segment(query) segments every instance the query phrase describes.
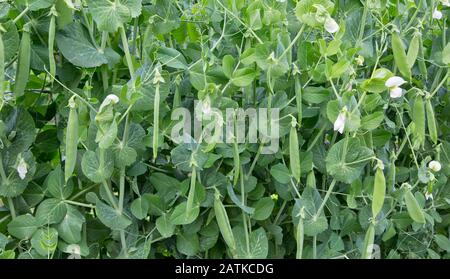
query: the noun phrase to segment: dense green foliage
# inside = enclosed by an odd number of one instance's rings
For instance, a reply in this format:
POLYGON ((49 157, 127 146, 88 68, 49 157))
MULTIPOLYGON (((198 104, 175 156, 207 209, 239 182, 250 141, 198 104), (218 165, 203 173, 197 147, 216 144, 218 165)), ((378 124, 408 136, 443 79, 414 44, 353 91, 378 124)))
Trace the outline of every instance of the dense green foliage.
POLYGON ((448 258, 450 254, 450 93, 449 1, 443 0, 121 0, 2 0, 0 8, 0 258, 239 258, 448 258), (261 143, 209 143, 197 138, 178 144, 171 138, 171 131, 178 122, 170 114, 178 107, 194 109, 194 100, 201 100, 222 111, 228 108, 260 108, 279 109, 279 148, 275 154, 264 154, 261 143))

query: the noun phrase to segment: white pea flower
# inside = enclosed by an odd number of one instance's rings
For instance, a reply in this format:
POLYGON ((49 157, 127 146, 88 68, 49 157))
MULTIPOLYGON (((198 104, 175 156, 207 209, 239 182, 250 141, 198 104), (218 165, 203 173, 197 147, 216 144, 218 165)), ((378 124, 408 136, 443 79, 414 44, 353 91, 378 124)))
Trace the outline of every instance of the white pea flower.
POLYGON ((429 199, 433 200, 433 194, 428 192, 428 190, 425 194, 425 196, 426 200, 430 200, 429 199))
POLYGON ((450 1, 448 0, 441 0, 442 5, 449 7, 450 7, 450 1))
POLYGON ((115 104, 119 102, 119 97, 113 94, 109 94, 108 96, 107 94, 107 98, 106 96, 104 103, 105 101, 108 105, 110 103, 115 104))
POLYGON ((402 89, 400 86, 407 82, 403 78, 396 76, 392 76, 394 77, 390 77, 385 83, 385 86, 389 88, 391 98, 400 98, 402 95, 402 89))
POLYGON ((344 131, 346 119, 347 108, 345 107, 344 107, 339 114, 337 118, 334 123, 334 131, 337 131, 342 134, 344 131))
POLYGON ((441 166, 440 162, 434 160, 430 162, 429 163, 428 167, 433 171, 435 172, 439 172, 441 170, 441 166))
POLYGON ((340 28, 336 21, 333 18, 329 17, 325 20, 324 27, 329 33, 334 33, 338 32, 340 28))
POLYGON ((22 158, 20 158, 19 164, 18 164, 16 169, 18 173, 19 176, 22 180, 25 179, 26 175, 28 172, 27 165, 24 159, 22 158))
POLYGON ((443 15, 442 12, 436 9, 435 9, 432 15, 433 19, 437 19, 438 20, 442 19, 443 15))

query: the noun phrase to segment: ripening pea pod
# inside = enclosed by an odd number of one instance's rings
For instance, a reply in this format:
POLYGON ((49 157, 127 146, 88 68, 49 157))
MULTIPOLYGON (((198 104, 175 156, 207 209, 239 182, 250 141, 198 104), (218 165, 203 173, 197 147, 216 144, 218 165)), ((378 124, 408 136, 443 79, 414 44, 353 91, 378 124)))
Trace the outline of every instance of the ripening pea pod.
POLYGON ((217 223, 222 236, 225 242, 230 249, 232 254, 234 255, 236 250, 236 242, 233 234, 228 216, 225 208, 220 199, 220 195, 216 189, 214 204, 214 211, 216 218, 217 223))
POLYGON ((375 227, 373 223, 371 223, 367 231, 365 236, 364 243, 361 256, 361 259, 371 259, 372 257, 373 246, 374 242, 375 232, 375 227))
POLYGON ((19 48, 18 61, 16 74, 15 81, 15 86, 14 91, 16 98, 23 95, 29 78, 30 65, 31 51, 30 28, 28 23, 23 26, 22 36, 19 48))
POLYGON ((376 218, 383 206, 385 198, 386 187, 386 183, 385 178, 383 171, 383 164, 380 160, 377 165, 377 167, 374 179, 373 195, 372 204, 372 218, 376 218))
POLYGON ((437 132, 437 128, 435 116, 433 108, 431 102, 430 98, 427 98, 426 101, 426 111, 427 125, 431 141, 435 144, 437 144, 438 136, 437 132))
POLYGON ((66 136, 65 155, 65 182, 67 182, 72 175, 75 168, 77 157, 78 135, 78 117, 76 104, 73 96, 69 101, 69 108, 70 108, 67 126, 66 136))
POLYGON ((56 29, 56 22, 55 22, 57 14, 55 6, 52 6, 52 7, 49 14, 50 18, 49 28, 48 43, 48 53, 49 59, 50 75, 50 79, 52 83, 56 74, 56 64, 54 54, 55 31, 56 29))
POLYGON ((398 33, 397 32, 393 32, 391 41, 392 45, 391 45, 394 57, 395 63, 397 66, 400 72, 405 78, 410 79, 411 79, 411 69, 408 63, 407 55, 406 55, 404 46, 398 33))
POLYGON ((407 55, 407 61, 410 69, 411 68, 414 66, 414 65, 417 59, 419 51, 420 37, 420 33, 418 32, 416 32, 411 40, 408 50, 407 55))
POLYGON ((417 95, 414 102, 413 113, 413 121, 415 126, 414 135, 417 141, 417 144, 421 145, 422 147, 425 141, 425 109, 423 99, 421 95, 417 95))
POLYGON ((289 147, 290 167, 292 176, 296 179, 297 182, 300 182, 301 172, 300 155, 298 137, 296 127, 297 122, 293 116, 293 118, 291 124, 290 132, 289 137, 289 147))
POLYGON ((412 193, 410 188, 406 186, 406 190, 404 196, 404 200, 406 205, 407 211, 409 215, 415 222, 424 224, 425 223, 425 219, 423 211, 418 202, 412 193))

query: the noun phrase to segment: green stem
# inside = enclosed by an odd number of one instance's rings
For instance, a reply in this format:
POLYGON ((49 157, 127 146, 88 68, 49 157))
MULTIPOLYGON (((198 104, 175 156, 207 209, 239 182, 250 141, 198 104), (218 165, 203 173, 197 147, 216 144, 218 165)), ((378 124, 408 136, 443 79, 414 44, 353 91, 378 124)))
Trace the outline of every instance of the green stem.
POLYGON ((114 196, 106 180, 104 179, 103 178, 102 183, 103 185, 107 194, 109 201, 113 207, 117 210, 118 210, 118 206, 114 198, 114 196))
POLYGON ((63 202, 77 206, 85 207, 90 208, 95 208, 95 206, 90 204, 83 203, 70 200, 66 200, 63 202))
POLYGON ((336 181, 337 180, 333 179, 330 185, 322 202, 314 217, 315 218, 317 218, 322 213, 323 209, 331 194, 336 183, 336 181))
POLYGON ((29 6, 27 6, 17 17, 13 19, 13 22, 14 24, 19 20, 28 12, 29 8, 29 6))
MULTIPOLYGON (((244 228, 246 244, 246 248, 248 253, 250 253, 249 233, 249 232, 246 220, 246 214, 243 210, 242 212, 242 217, 244 228)), ((244 178, 242 174, 240 178, 241 194, 241 202, 244 207, 246 203, 245 194, 244 178)), ((243 172, 242 166, 237 166, 241 168, 241 172, 243 172)))
POLYGON ((283 58, 288 52, 289 51, 290 51, 294 44, 295 44, 302 34, 305 28, 305 24, 303 24, 297 34, 288 46, 278 58, 279 59, 283 58))
POLYGON ((17 218, 16 217, 16 213, 13 201, 11 197, 7 197, 8 204, 8 208, 9 207, 12 218, 13 219, 17 218))

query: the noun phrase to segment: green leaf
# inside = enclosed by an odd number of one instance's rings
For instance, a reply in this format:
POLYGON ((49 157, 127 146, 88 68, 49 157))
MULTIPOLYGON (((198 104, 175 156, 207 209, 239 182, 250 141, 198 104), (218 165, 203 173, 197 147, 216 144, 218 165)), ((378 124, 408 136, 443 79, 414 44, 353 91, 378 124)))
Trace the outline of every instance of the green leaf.
POLYGON ((232 77, 235 65, 235 60, 233 56, 229 55, 225 55, 222 60, 222 69, 227 78, 231 78, 232 77))
POLYGON ((271 167, 270 172, 271 175, 279 182, 283 184, 288 184, 291 178, 291 177, 289 169, 284 165, 280 163, 277 164, 271 167))
POLYGON ((39 223, 34 216, 33 216, 29 214, 24 214, 26 215, 22 215, 18 216, 14 219, 8 224, 8 232, 13 236, 19 239, 29 239, 39 227, 39 223))
POLYGON ((176 49, 164 47, 160 47, 157 52, 157 59, 163 64, 173 68, 180 69, 187 69, 187 63, 183 55, 178 51, 176 49))
POLYGON ((108 150, 104 151, 104 157, 101 161, 101 150, 98 148, 96 152, 94 152, 89 150, 84 153, 82 160, 82 168, 83 172, 92 182, 96 183, 100 183, 104 180, 108 179, 111 175, 113 170, 114 162, 112 155, 108 150))
POLYGON ((133 164, 136 160, 137 156, 137 153, 135 149, 127 145, 123 146, 124 145, 118 145, 114 152, 115 158, 115 166, 119 168, 129 166, 133 164))
POLYGON ((38 219, 39 223, 43 225, 48 224, 53 224, 61 222, 66 215, 67 211, 67 205, 62 200, 54 198, 50 198, 45 200, 37 207, 36 214, 36 218, 38 219))
POLYGON ((194 256, 199 252, 200 246, 198 235, 195 233, 193 233, 184 232, 177 235, 176 243, 177 249, 179 252, 187 256, 194 256))
POLYGON ((269 218, 272 212, 274 207, 274 203, 272 199, 270 197, 266 197, 259 200, 255 203, 254 202, 253 206, 255 210, 251 218, 255 220, 265 220, 269 218))
POLYGON ((250 68, 243 68, 245 69, 240 69, 235 71, 232 76, 231 80, 234 85, 240 87, 245 87, 251 84, 255 78, 256 77, 256 73, 254 69, 250 68))
POLYGON ((85 221, 84 215, 79 212, 76 208, 70 205, 67 205, 67 211, 66 215, 61 222, 57 226, 58 233, 59 237, 63 239, 66 243, 73 244, 81 242, 81 235, 83 224, 85 221))
POLYGON ((50 258, 56 250, 58 242, 58 233, 56 229, 50 227, 48 228, 39 229, 39 230, 35 232, 31 240, 31 244, 32 246, 41 256, 50 258))
POLYGON ((103 0, 90 0, 88 3, 89 9, 91 13, 93 18, 98 25, 99 30, 104 31, 112 32, 116 32, 123 24, 140 15, 142 6, 141 0, 119 0, 115 1, 103 0))
POLYGON ((104 53, 91 42, 85 28, 79 23, 74 22, 66 26, 56 34, 56 41, 59 49, 64 57, 76 66, 90 68, 99 66, 108 63, 108 61, 104 53))
POLYGON ((241 226, 233 228, 233 233, 236 237, 237 255, 239 259, 263 259, 267 258, 268 254, 268 241, 266 233, 264 229, 260 228, 253 230, 249 236, 249 241, 248 250, 247 247, 245 233, 243 228, 241 226))
POLYGON ((117 210, 104 203, 98 199, 96 203, 96 213, 100 221, 106 226, 113 230, 123 230, 132 224, 130 218, 126 216, 122 213, 122 214, 117 210))
POLYGON ((350 184, 360 176, 362 171, 365 166, 371 159, 374 155, 372 150, 362 145, 357 138, 345 138, 332 146, 327 155, 326 160, 326 164, 327 172, 331 175, 338 181, 350 184))
POLYGON ((169 216, 167 214, 163 214, 157 218, 156 221, 156 227, 158 231, 161 235, 162 236, 166 238, 171 237, 174 233, 175 229, 175 225, 171 223, 169 216))
POLYGON ((66 184, 65 186, 64 179, 64 175, 59 165, 56 169, 50 172, 45 181, 44 184, 46 188, 46 192, 50 194, 52 197, 63 200, 64 199, 68 198, 72 193, 73 189, 73 187, 71 183, 66 184))
POLYGON ((194 206, 188 216, 186 208, 187 203, 186 202, 182 202, 182 203, 176 206, 170 217, 170 222, 175 225, 186 225, 191 223, 194 222, 199 214, 199 206, 194 206))
POLYGON ((434 234, 434 240, 437 245, 443 250, 447 252, 450 252, 450 242, 449 238, 445 236, 440 234, 436 234, 435 236, 434 234))
POLYGON ((136 218, 140 220, 144 219, 147 215, 149 210, 149 207, 148 200, 144 198, 140 197, 132 201, 130 209, 132 213, 136 218))
POLYGON ((362 128, 369 131, 377 129, 383 121, 384 119, 384 114, 382 111, 378 111, 368 115, 362 117, 361 122, 361 128, 362 128))

